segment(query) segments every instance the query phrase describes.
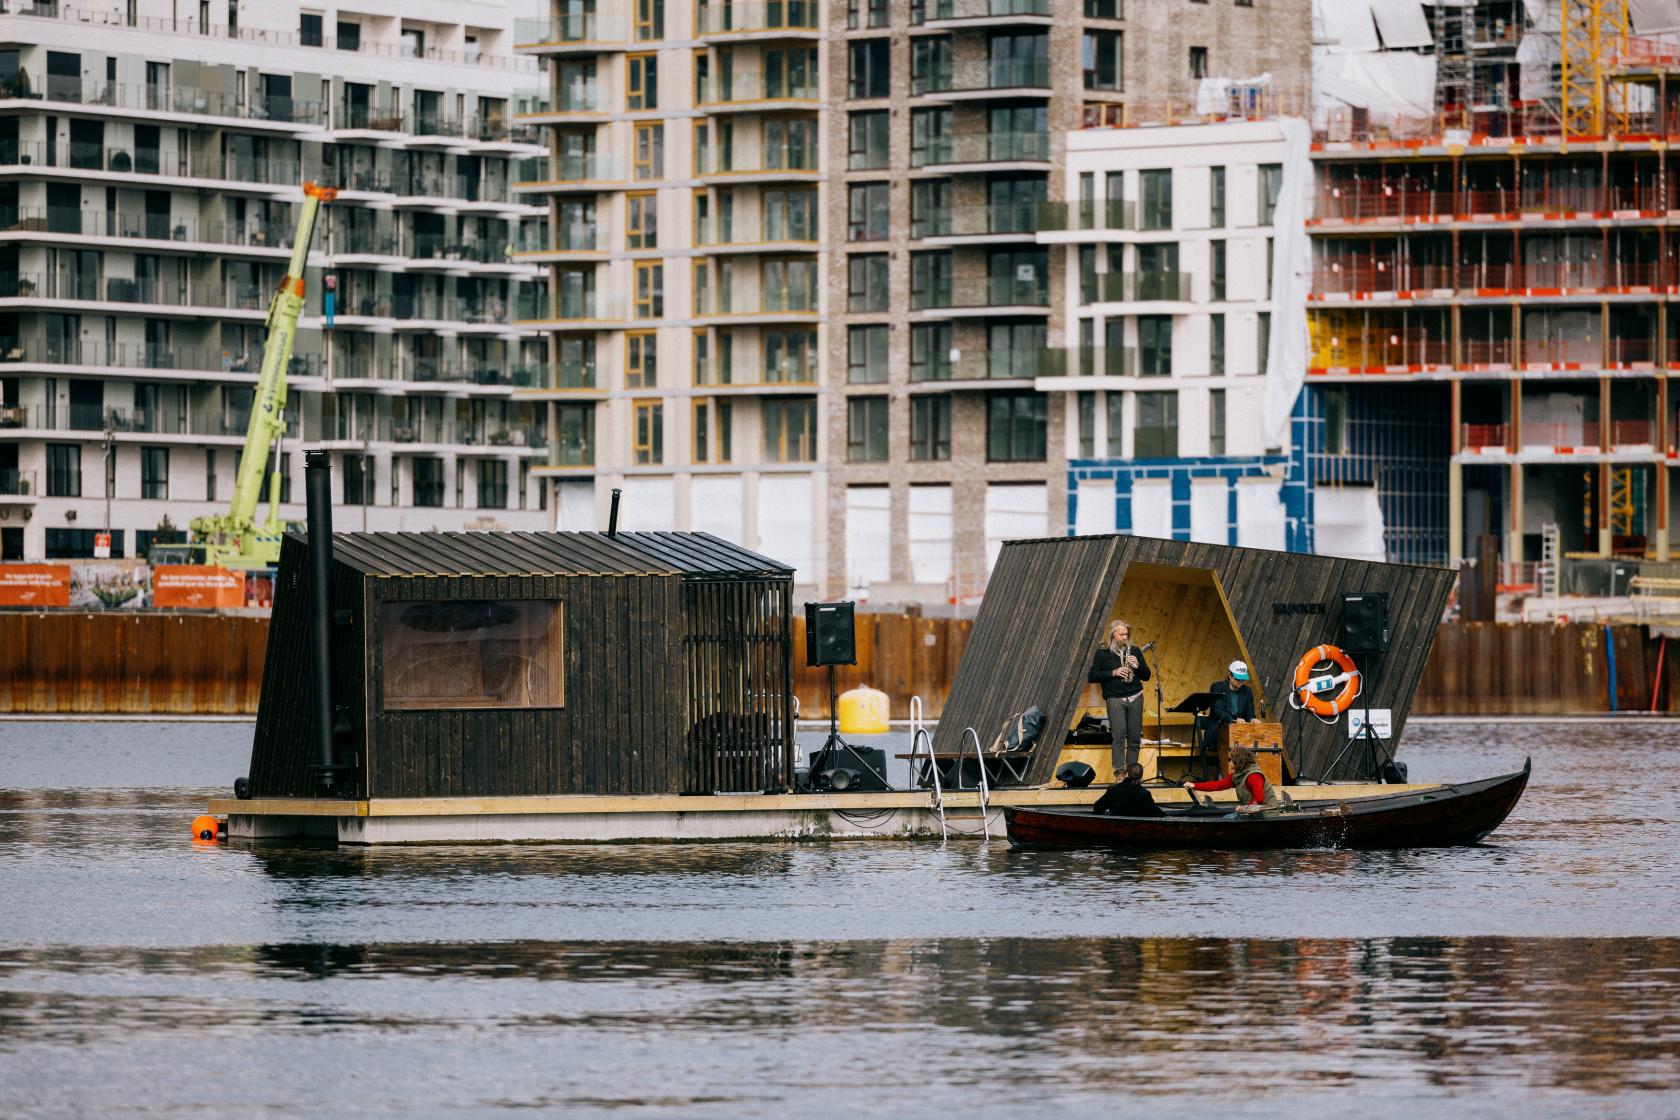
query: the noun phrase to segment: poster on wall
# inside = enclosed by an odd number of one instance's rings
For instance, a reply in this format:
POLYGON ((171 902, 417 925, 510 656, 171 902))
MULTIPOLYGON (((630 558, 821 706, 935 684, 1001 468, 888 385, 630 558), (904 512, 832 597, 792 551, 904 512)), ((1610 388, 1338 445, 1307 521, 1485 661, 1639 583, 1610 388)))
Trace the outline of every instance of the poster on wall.
POLYGON ((141 609, 151 606, 149 565, 142 560, 113 560, 78 563, 71 566, 70 606, 77 609, 94 610, 119 609, 141 609))
POLYGON ((267 568, 247 570, 244 574, 244 607, 252 609, 272 609, 274 589, 276 582, 277 570, 267 568))
POLYGON ((193 609, 238 608, 246 605, 246 582, 242 573, 215 566, 187 565, 159 565, 153 571, 153 602, 158 608, 193 609))
POLYGON ((21 607, 26 608, 69 607, 71 593, 71 568, 67 565, 39 564, 2 564, 0 568, 0 607, 21 607))

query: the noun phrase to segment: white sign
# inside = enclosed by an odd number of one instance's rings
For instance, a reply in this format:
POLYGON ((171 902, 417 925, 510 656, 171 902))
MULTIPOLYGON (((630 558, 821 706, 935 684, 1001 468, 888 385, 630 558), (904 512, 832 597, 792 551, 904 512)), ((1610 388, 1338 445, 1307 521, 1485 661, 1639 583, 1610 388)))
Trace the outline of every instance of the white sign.
MULTIPOLYGON (((1379 739, 1388 740, 1393 736, 1392 709, 1370 709, 1368 713, 1370 722, 1375 734, 1379 739)), ((1354 738, 1362 734, 1367 713, 1366 709, 1356 708, 1348 712, 1348 738, 1354 738)))

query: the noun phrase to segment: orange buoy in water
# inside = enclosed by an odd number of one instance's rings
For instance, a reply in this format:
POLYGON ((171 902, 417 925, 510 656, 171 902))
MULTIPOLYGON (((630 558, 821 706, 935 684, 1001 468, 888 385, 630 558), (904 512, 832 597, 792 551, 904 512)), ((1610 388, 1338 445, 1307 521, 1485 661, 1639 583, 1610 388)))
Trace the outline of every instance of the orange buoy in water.
POLYGON ((192 836, 195 840, 214 841, 218 838, 219 822, 213 816, 201 815, 194 819, 191 825, 192 836))

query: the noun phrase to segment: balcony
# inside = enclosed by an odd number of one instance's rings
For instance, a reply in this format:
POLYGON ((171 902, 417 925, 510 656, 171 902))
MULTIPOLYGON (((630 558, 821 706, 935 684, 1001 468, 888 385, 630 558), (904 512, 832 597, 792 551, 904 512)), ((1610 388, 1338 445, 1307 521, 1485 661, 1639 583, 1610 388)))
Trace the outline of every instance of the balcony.
POLYGON ((726 80, 722 75, 712 75, 702 89, 700 108, 713 111, 739 105, 755 108, 764 103, 789 102, 820 102, 822 97, 820 86, 813 75, 809 81, 801 84, 776 79, 768 80, 762 75, 735 75, 726 80))
POLYGON ((696 299, 694 313, 697 318, 719 318, 741 323, 756 321, 778 322, 787 321, 808 321, 818 314, 819 298, 815 288, 769 287, 754 292, 744 284, 739 291, 706 291, 696 299))
POLYGON ((987 315, 1004 308, 1020 308, 1035 311, 1049 308, 1048 280, 1039 276, 1032 281, 1018 281, 1011 277, 992 278, 937 283, 922 289, 912 288, 910 305, 912 311, 934 311, 957 315, 987 315))
POLYGON ((1190 273, 1160 271, 1145 273, 1106 273, 1086 274, 1081 281, 1081 303, 1170 302, 1188 302, 1191 298, 1191 277, 1190 273))
POLYGON ((1045 164, 1050 160, 1050 136, 1046 133, 1007 131, 956 134, 937 138, 913 154, 913 164, 920 167, 958 171, 979 172, 1023 164, 1045 164))
POLYGON ((143 304, 167 307, 185 314, 195 309, 238 310, 260 312, 266 309, 270 289, 263 286, 208 282, 194 283, 183 280, 107 277, 102 282, 97 275, 61 271, 53 273, 0 273, 0 298, 143 304))
POLYGON ((296 191, 301 180, 301 165, 293 161, 245 159, 212 154, 171 153, 169 159, 156 149, 132 149, 111 145, 0 140, 0 169, 13 170, 28 168, 32 174, 44 169, 87 172, 85 177, 104 182, 104 173, 269 185, 283 188, 282 194, 296 191))
POLYGON ((1579 421, 1526 421, 1519 427, 1518 442, 1521 449, 1547 451, 1558 454, 1594 453, 1600 449, 1600 424, 1595 420, 1579 421))
POLYGON ((937 243, 1031 241, 1047 217, 1044 204, 1028 203, 987 204, 979 207, 941 207, 926 209, 912 220, 911 236, 937 243))
MULTIPOLYGON (((1420 330, 1390 330, 1372 329, 1368 333, 1352 332, 1346 337, 1335 334, 1315 347, 1310 366, 1315 369, 1409 372, 1452 367, 1451 341, 1420 330)), ((1484 343, 1490 353, 1494 344, 1484 343)), ((1466 340, 1467 351, 1471 344, 1466 340)))
POLYGON ((1048 58, 1007 58, 967 61, 933 67, 917 82, 913 80, 912 93, 926 94, 942 100, 985 99, 999 94, 1038 97, 1050 97, 1050 66, 1048 58))
POLYGON ((290 249, 294 230, 290 224, 278 223, 209 221, 164 215, 63 207, 0 208, 0 233, 33 233, 110 238, 124 238, 184 243, 180 251, 191 252, 185 244, 214 244, 284 251, 290 249))
POLYGON ((819 0, 702 0, 697 9, 696 31, 700 37, 767 38, 790 36, 804 38, 820 35, 819 0))
MULTIPOLYGON (((82 366, 99 369, 130 369, 154 371, 180 371, 195 380, 207 374, 242 374, 254 377, 259 372, 260 356, 249 351, 238 353, 215 347, 164 346, 155 344, 51 339, 40 337, 0 338, 0 364, 82 366)), ((288 375, 294 377, 322 376, 323 371, 322 355, 294 353, 288 366, 288 375)))
POLYGON ((925 0, 922 24, 930 29, 1021 24, 1045 25, 1050 22, 1052 14, 1050 0, 925 0))
POLYGON ((523 161, 516 170, 517 177, 512 187, 514 193, 551 193, 569 190, 596 192, 605 184, 618 184, 626 180, 626 164, 612 155, 591 152, 523 161))
POLYGON ((1531 183, 1520 187, 1483 187, 1453 191, 1435 190, 1407 180, 1347 180, 1320 185, 1309 224, 1318 226, 1435 224, 1440 223, 1507 223, 1527 219, 1559 221, 1660 216, 1670 208, 1671 191, 1661 182, 1654 179, 1628 185, 1531 183))
POLYGON ((0 497, 15 497, 32 498, 39 494, 36 471, 11 468, 0 468, 0 497))
POLYGON ((696 162, 695 172, 698 177, 723 179, 733 182, 749 182, 759 178, 776 181, 820 177, 816 149, 804 152, 778 147, 755 153, 736 154, 728 150, 718 151, 708 149, 696 162))
POLYGON ((13 77, 0 88, 0 98, 33 100, 109 108, 144 118, 165 112, 302 126, 321 125, 325 119, 323 103, 261 94, 250 95, 180 86, 172 87, 87 80, 49 75, 43 88, 34 89, 13 77))
POLYGON ((1466 424, 1461 425, 1461 445, 1464 450, 1473 452, 1502 451, 1507 450, 1509 443, 1509 426, 1503 423, 1491 424, 1466 424))
POLYGON ((561 55, 623 49, 630 45, 629 8, 595 13, 570 12, 561 14, 557 20, 519 19, 514 20, 514 50, 533 55, 561 55))

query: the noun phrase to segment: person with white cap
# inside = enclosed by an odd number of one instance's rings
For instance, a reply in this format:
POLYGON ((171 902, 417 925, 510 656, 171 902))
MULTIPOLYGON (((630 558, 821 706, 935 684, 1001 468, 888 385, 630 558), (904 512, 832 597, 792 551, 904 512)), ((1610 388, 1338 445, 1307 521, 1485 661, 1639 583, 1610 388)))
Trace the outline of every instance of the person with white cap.
POLYGON ((1219 730, 1227 724, 1258 722, 1248 667, 1240 658, 1229 663, 1225 680, 1214 682, 1209 690, 1215 697, 1205 724, 1200 750, 1205 753, 1217 750, 1219 730))

